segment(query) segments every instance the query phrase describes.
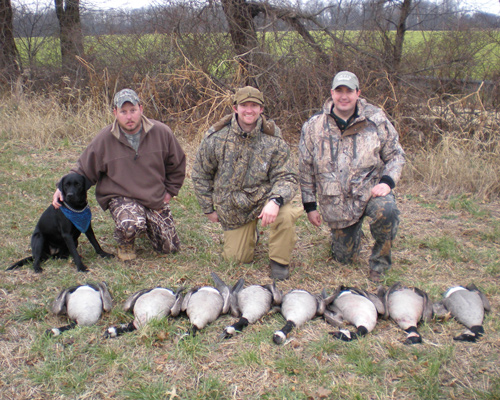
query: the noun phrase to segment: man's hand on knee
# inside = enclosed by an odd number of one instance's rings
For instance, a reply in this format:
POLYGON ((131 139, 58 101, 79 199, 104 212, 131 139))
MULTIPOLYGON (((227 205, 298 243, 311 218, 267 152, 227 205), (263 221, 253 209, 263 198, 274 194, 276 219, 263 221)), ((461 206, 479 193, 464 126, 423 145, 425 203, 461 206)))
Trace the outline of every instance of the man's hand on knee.
POLYGON ((371 195, 372 193, 372 197, 382 197, 387 195, 390 193, 391 189, 386 183, 380 183, 378 184, 372 188, 371 195))
POLYGON ((213 212, 206 215, 210 222, 215 223, 219 222, 218 216, 216 211, 213 212))
POLYGON ((275 222, 277 216, 279 212, 280 208, 274 201, 269 201, 266 205, 262 210, 258 218, 261 219, 262 226, 264 227, 275 222))
POLYGON ((321 225, 322 221, 320 214, 317 210, 315 210, 307 213, 307 216, 310 223, 315 226, 318 227, 321 225))

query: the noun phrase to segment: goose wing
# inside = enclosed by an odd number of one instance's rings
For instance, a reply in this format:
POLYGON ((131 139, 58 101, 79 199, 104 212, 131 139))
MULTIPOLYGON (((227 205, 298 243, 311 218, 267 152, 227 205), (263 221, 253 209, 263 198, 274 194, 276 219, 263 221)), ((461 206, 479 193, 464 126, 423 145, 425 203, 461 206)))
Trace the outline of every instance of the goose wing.
POLYGON ((489 312, 490 310, 491 312, 491 306, 489 301, 485 295, 477 288, 475 284, 472 283, 472 284, 467 285, 466 288, 471 291, 474 291, 478 293, 481 299, 485 310, 489 312))
POLYGON ((70 289, 63 289, 59 294, 52 304, 51 309, 52 313, 56 315, 66 314, 66 298, 69 293, 70 293, 70 289))
POLYGON ((185 289, 184 287, 180 287, 175 293, 176 299, 174 304, 171 309, 170 314, 173 317, 177 317, 181 311, 181 308, 183 304, 183 298, 182 293, 183 293, 185 289))
POLYGON ((282 301, 283 295, 282 291, 278 289, 276 285, 276 281, 274 279, 273 284, 268 284, 263 286, 270 291, 272 295, 273 300, 272 304, 274 305, 272 306, 277 306, 281 305, 282 301))
POLYGON ((424 291, 418 288, 414 288, 414 291, 418 294, 423 298, 423 303, 422 320, 426 322, 428 322, 431 320, 433 311, 433 307, 432 303, 429 299, 428 294, 424 291))
POLYGON ((152 290, 153 289, 143 289, 136 292, 127 298, 123 306, 123 310, 127 312, 132 312, 136 302, 139 297, 148 292, 152 290))
POLYGON ((227 284, 214 272, 211 272, 212 279, 213 279, 217 290, 219 291, 223 299, 223 304, 222 313, 225 314, 229 311, 230 305, 231 290, 227 284))
POLYGON ((112 297, 108 289, 106 282, 102 281, 104 282, 99 283, 98 286, 101 297, 103 308, 104 311, 109 312, 112 308, 112 297))
POLYGON ((191 296, 199 290, 199 286, 196 286, 191 289, 188 292, 182 301, 181 307, 181 311, 184 312, 185 312, 187 308, 191 298, 191 296))

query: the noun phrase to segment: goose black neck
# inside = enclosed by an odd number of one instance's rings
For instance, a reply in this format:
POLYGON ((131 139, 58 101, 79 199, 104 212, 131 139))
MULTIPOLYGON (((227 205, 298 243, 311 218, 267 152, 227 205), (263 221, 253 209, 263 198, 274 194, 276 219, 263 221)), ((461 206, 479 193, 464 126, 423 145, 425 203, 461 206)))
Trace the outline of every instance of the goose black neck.
POLYGON ((285 325, 281 330, 281 332, 283 332, 285 336, 289 336, 288 335, 292 330, 295 326, 295 323, 291 321, 287 321, 285 325))
POLYGON ((248 326, 249 324, 248 320, 246 318, 242 317, 241 319, 231 326, 235 329, 235 331, 241 332, 244 328, 248 326))

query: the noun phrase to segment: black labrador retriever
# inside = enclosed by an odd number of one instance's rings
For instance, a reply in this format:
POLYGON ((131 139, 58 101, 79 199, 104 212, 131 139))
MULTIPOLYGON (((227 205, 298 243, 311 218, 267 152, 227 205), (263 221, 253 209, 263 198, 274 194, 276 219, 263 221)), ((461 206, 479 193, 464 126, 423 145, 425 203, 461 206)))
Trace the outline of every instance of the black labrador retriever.
POLYGON ((78 239, 83 231, 97 253, 102 257, 113 257, 115 256, 104 251, 100 246, 95 236, 90 222, 91 214, 87 204, 87 189, 85 179, 82 175, 71 173, 62 178, 58 186, 63 196, 64 202, 58 210, 52 204, 43 212, 36 226, 31 238, 32 257, 24 258, 6 269, 13 270, 33 261, 33 268, 36 273, 42 272, 41 263, 50 257, 67 259, 71 254, 79 272, 84 272, 88 270, 77 251, 78 239))

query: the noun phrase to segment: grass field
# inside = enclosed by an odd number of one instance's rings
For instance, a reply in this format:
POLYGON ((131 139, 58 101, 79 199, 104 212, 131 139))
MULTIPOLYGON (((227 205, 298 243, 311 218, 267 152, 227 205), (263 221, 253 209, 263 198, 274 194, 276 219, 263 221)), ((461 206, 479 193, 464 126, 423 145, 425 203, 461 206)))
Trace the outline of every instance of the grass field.
MULTIPOLYGON (((137 62, 143 64, 139 70, 142 75, 166 73, 184 64, 184 55, 217 78, 228 78, 234 74, 233 46, 228 35, 214 34, 184 34, 181 39, 175 35, 159 34, 106 35, 96 36, 85 36, 84 41, 86 54, 84 58, 94 65, 103 65, 108 68, 124 64, 132 65, 137 62)), ((423 31, 413 30, 406 32, 401 69, 401 74, 415 74, 415 71, 427 71, 425 75, 459 79, 494 79, 497 75, 500 56, 498 32, 490 30, 444 31, 423 31)), ((37 67, 56 68, 60 66, 61 58, 58 38, 54 37, 16 38, 21 61, 24 68, 37 67)), ((295 31, 278 31, 259 34, 263 52, 273 55, 276 59, 285 58, 293 64, 296 57, 310 51, 295 31)), ((378 57, 385 53, 380 33, 376 31, 333 31, 332 33, 339 39, 359 50, 378 57)), ((326 33, 311 31, 312 36, 327 54, 334 50, 342 54, 343 50, 326 33)), ((395 32, 391 31, 387 36, 394 40, 395 32)))
MULTIPOLYGON (((393 254, 393 269, 386 275, 385 286, 398 281, 424 289, 435 302, 449 286, 474 283, 486 293, 493 308, 484 321, 485 336, 476 344, 454 342, 452 338, 462 332, 463 327, 454 320, 432 322, 419 328, 425 343, 410 347, 402 343, 406 335, 391 321, 380 320, 374 331, 366 337, 351 343, 336 341, 328 334, 335 329, 318 318, 293 331, 285 345, 275 346, 271 334, 285 323, 280 313, 268 315, 233 339, 222 341, 217 337, 233 319, 224 315, 193 338, 184 336, 190 324, 185 316, 157 321, 140 330, 116 339, 103 339, 105 327, 132 320, 121 308, 124 300, 136 290, 160 285, 173 288, 211 283, 210 272, 215 271, 230 284, 243 276, 248 283, 269 284, 266 232, 265 228, 253 264, 243 266, 227 263, 221 258, 222 232, 218 226, 208 223, 199 210, 189 177, 172 207, 182 244, 181 252, 168 256, 157 256, 146 240, 139 239, 139 259, 129 264, 97 258, 86 238, 81 236, 79 251, 90 270, 87 274, 78 273, 71 261, 46 261, 43 274, 34 274, 29 266, 10 272, 4 271, 10 264, 28 255, 30 236, 40 213, 49 205, 57 181, 73 164, 83 147, 59 139, 44 147, 25 140, 17 140, 3 132, 0 156, 0 257, 0 399, 345 399, 500 399, 500 391, 500 206, 498 202, 481 203, 468 196, 458 194, 445 201, 416 191, 410 182, 404 181, 397 193, 402 219, 393 254), (75 284, 106 281, 114 298, 114 308, 93 327, 79 327, 56 338, 44 336, 45 329, 66 324, 66 320, 49 314, 49 306, 61 289, 75 284)), ((371 236, 366 225, 360 263, 348 267, 339 265, 330 259, 327 228, 315 229, 301 216, 297 225, 299 240, 294 251, 291 279, 279 284, 280 289, 304 288, 318 294, 324 287, 329 292, 341 284, 359 287, 371 291, 377 289, 366 277, 371 236)), ((104 249, 115 252, 111 217, 97 208, 92 188, 89 196, 93 213, 94 230, 104 249)), ((183 142, 191 166, 197 144, 183 142)))

